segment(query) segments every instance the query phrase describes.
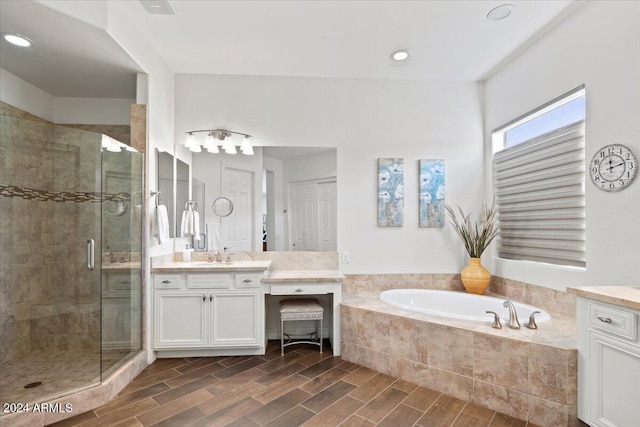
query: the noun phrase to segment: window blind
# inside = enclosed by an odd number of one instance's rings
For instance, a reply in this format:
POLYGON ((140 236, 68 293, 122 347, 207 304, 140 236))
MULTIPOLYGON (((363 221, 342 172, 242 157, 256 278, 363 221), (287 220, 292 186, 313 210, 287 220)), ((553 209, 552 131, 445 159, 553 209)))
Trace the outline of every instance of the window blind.
POLYGON ((498 255, 502 258, 536 261, 562 265, 585 267, 586 263, 585 248, 585 161, 584 120, 577 122, 536 137, 496 153, 493 160, 494 182, 500 234, 497 239, 498 255))

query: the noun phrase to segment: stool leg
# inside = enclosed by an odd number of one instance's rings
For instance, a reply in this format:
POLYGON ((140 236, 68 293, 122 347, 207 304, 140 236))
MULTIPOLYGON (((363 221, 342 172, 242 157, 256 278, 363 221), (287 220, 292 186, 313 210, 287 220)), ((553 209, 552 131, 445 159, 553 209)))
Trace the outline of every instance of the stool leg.
POLYGON ((283 328, 284 322, 281 318, 281 356, 284 356, 284 330, 283 328))
POLYGON ((320 353, 322 353, 323 335, 323 329, 322 322, 323 324, 323 320, 321 317, 320 322, 320 328, 319 332, 320 348, 320 353))

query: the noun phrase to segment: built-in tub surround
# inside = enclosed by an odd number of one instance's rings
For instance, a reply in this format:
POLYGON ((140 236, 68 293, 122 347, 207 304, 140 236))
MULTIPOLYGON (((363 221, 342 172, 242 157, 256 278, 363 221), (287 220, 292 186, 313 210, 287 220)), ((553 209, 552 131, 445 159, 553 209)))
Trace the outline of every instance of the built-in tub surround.
MULTIPOLYGON (((343 292, 349 293, 368 292, 380 292, 391 289, 404 289, 408 288, 448 290, 453 291, 464 291, 464 287, 461 282, 459 274, 389 274, 351 275, 347 274, 343 283, 343 292)), ((495 296, 542 308, 552 315, 575 317, 576 308, 575 297, 573 293, 550 289, 545 287, 493 276, 486 295, 495 296)))
MULTIPOLYGON (((486 313, 490 311, 496 313, 504 322, 508 322, 510 318, 509 310, 504 305, 507 299, 452 291, 421 289, 394 289, 380 292, 380 299, 387 304, 405 309, 438 316, 480 322, 490 322, 494 319, 494 315, 486 313)), ((516 311, 518 319, 521 325, 527 325, 530 315, 537 311, 535 320, 539 323, 548 321, 551 317, 547 312, 539 308, 517 302, 511 301, 516 311)))
POLYGON ((342 309, 342 358, 368 367, 377 371, 398 377, 539 425, 550 426, 566 426, 576 424, 577 384, 577 360, 575 319, 555 315, 536 330, 527 329, 513 330, 507 327, 493 329, 490 322, 481 323, 442 317, 397 308, 380 301, 378 293, 361 292, 357 294, 343 294, 342 309))

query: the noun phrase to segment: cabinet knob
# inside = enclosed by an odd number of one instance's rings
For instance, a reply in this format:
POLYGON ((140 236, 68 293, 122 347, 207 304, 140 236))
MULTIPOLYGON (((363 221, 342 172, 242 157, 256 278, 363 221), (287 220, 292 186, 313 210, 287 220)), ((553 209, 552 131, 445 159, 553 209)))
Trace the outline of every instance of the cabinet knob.
POLYGON ((243 282, 245 283, 249 283, 253 281, 250 279, 244 279, 243 282))
POLYGON ((213 300, 213 296, 214 295, 210 294, 209 299, 211 302, 213 300))
POLYGON ((203 293, 202 300, 205 301, 206 301, 206 294, 203 293))
POLYGON ((294 291, 298 293, 299 293, 303 291, 301 288, 299 288, 294 291))
POLYGON ((162 283, 167 284, 172 282, 169 280, 163 280, 162 283))
POLYGON ((607 323, 612 323, 612 319, 608 317, 599 316, 596 318, 602 322, 607 323))

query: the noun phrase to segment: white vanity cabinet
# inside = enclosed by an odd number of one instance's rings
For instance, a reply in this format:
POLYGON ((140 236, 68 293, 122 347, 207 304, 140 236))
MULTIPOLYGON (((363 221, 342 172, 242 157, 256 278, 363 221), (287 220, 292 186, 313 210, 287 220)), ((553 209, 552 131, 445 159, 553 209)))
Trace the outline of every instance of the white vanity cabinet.
POLYGON ((234 272, 212 273, 195 272, 176 274, 154 273, 154 324, 153 328, 154 348, 160 357, 206 356, 264 354, 265 345, 264 336, 264 296, 261 285, 262 272, 234 272))
POLYGON ((640 327, 640 311, 587 298, 577 297, 578 348, 578 417, 592 426, 601 427, 623 427, 640 426, 640 339, 638 331, 640 327))

